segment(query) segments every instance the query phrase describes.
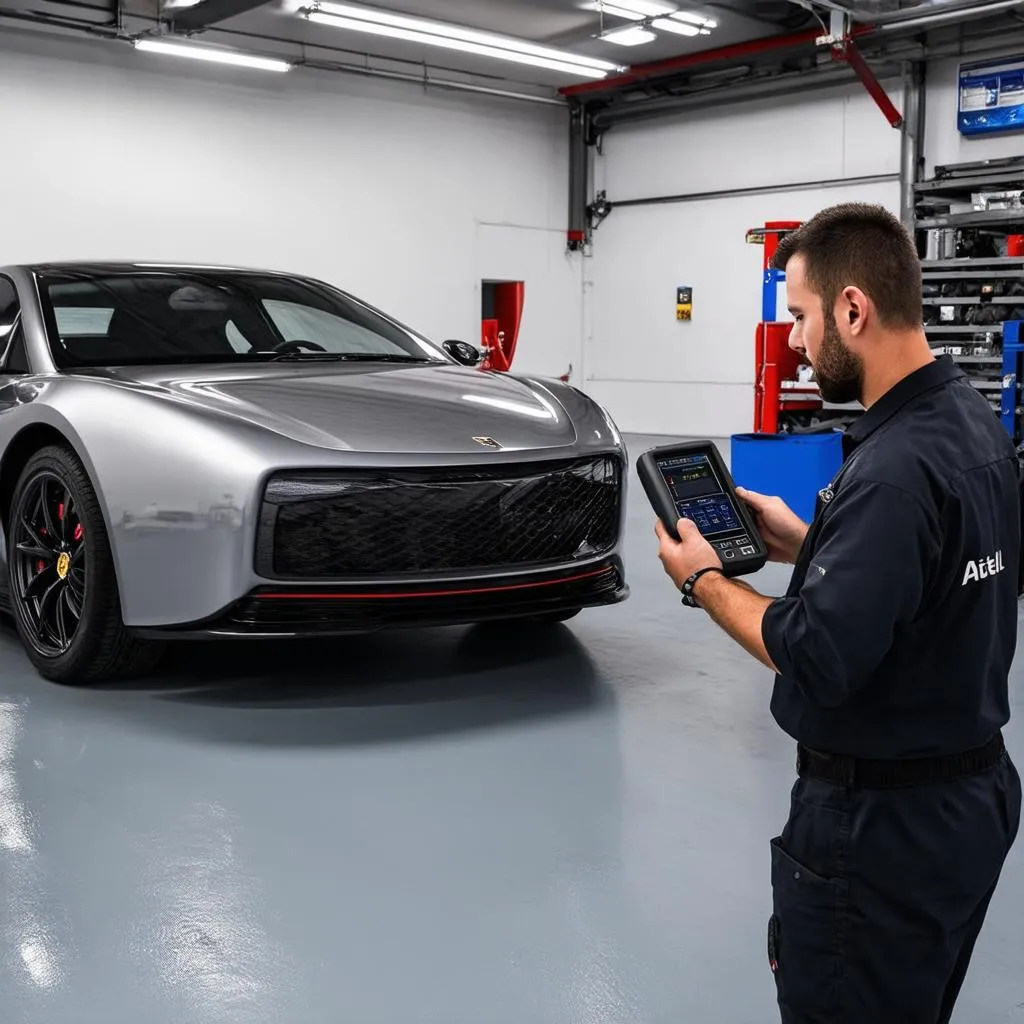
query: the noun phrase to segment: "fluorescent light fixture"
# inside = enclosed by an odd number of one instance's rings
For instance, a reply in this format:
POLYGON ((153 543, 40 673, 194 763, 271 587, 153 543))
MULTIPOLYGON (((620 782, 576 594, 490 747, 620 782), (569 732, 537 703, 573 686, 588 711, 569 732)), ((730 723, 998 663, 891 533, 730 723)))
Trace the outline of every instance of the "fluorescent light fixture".
POLYGON ((588 5, 588 9, 600 13, 632 21, 643 21, 645 17, 643 14, 633 11, 612 3, 602 3, 601 0, 594 0, 596 1, 588 5))
POLYGON ((629 46, 641 45, 658 39, 656 34, 646 29, 638 27, 630 27, 605 34, 600 37, 603 41, 614 43, 618 45, 629 46))
POLYGON ((668 18, 660 18, 652 21, 652 27, 667 32, 691 37, 695 37, 701 35, 701 29, 696 26, 687 24, 668 18))
POLYGON ((161 54, 277 72, 287 72, 292 66, 289 62, 254 56, 236 51, 217 49, 186 43, 154 39, 136 39, 133 46, 138 50, 161 54))
POLYGON ((671 18, 683 22, 702 28, 712 29, 717 27, 717 21, 698 15, 687 12, 677 11, 671 15, 671 18))
POLYGON ((311 11, 307 16, 309 21, 337 28, 366 33, 428 45, 433 45, 448 49, 511 61, 517 63, 554 70, 587 78, 598 79, 606 77, 607 71, 554 60, 550 58, 483 45, 462 40, 427 34, 385 25, 378 25, 311 11))
POLYGON ((611 6, 623 9, 645 17, 653 17, 669 15, 678 9, 674 4, 660 2, 660 0, 614 0, 611 5, 604 5, 605 11, 611 6))
POLYGON ((323 2, 308 10, 307 17, 311 21, 353 31, 358 31, 536 66, 592 78, 604 78, 609 71, 623 71, 621 66, 605 60, 583 56, 567 51, 541 46, 518 39, 434 21, 366 8, 345 3, 323 2))

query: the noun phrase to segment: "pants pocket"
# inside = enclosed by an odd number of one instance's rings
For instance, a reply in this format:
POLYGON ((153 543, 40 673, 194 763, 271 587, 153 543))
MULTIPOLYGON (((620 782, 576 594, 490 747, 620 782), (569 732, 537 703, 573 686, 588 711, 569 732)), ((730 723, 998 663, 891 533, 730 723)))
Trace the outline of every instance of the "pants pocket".
POLYGON ((841 984, 843 980, 843 943, 848 897, 848 882, 844 879, 823 877, 810 870, 783 847, 781 836, 771 840, 771 880, 773 895, 773 913, 769 923, 769 962, 775 977, 783 1024, 837 1023, 843 1020, 841 1009, 841 984))

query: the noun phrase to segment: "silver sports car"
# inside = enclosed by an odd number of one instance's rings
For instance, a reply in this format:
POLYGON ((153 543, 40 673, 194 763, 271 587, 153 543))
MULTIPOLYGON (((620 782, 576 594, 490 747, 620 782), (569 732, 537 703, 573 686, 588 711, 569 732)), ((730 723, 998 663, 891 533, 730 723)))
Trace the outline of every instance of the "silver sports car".
POLYGON ((463 624, 502 619, 564 620, 585 607, 622 601, 628 594, 620 552, 627 464, 621 438, 607 414, 582 392, 562 382, 481 372, 477 347, 461 342, 432 343, 361 301, 317 280, 266 272, 182 265, 56 263, 0 268, 0 599, 39 673, 52 680, 86 682, 149 670, 170 639, 205 637, 304 637, 364 632, 390 626, 463 624))

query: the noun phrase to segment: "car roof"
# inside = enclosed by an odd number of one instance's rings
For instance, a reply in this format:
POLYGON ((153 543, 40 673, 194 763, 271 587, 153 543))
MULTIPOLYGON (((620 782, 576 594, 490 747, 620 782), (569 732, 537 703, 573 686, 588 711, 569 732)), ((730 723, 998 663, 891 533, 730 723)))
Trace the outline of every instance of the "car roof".
POLYGON ((8 270, 17 269, 39 274, 69 272, 90 274, 121 273, 140 271, 199 271, 220 272, 236 274, 250 274, 288 276, 282 272, 259 268, 218 265, 203 263, 160 261, 101 261, 62 260, 19 264, 4 268, 8 270))

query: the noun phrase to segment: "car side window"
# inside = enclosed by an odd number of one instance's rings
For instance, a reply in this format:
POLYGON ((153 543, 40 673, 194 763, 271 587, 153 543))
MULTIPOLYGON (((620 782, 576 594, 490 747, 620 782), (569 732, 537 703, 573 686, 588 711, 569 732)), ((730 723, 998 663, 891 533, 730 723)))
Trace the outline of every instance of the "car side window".
POLYGON ((8 278, 0 275, 0 370, 7 373, 22 372, 10 366, 11 358, 17 348, 24 352, 24 344, 16 344, 20 333, 20 304, 15 284, 8 278))

